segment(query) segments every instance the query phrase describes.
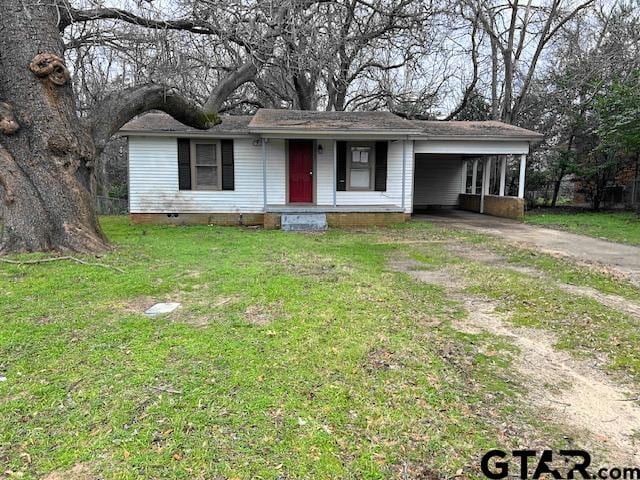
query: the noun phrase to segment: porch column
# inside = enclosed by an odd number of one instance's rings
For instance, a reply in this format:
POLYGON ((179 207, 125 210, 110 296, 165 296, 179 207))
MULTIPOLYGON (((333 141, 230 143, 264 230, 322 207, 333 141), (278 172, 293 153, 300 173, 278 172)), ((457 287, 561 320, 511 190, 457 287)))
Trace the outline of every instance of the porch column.
POLYGON ((484 197, 488 194, 489 190, 490 175, 491 161, 491 157, 486 157, 483 162, 483 174, 481 190, 480 205, 480 213, 484 213, 484 197))
POLYGON ((333 168, 332 172, 333 176, 333 207, 336 207, 337 203, 337 142, 335 139, 333 142, 333 168))
POLYGON ((471 193, 476 195, 477 191, 477 179, 478 159, 474 158, 472 166, 472 176, 471 193))
POLYGON ((403 213, 405 209, 405 202, 406 180, 406 141, 402 139, 402 194, 401 205, 403 213))
POLYGON ((522 154, 520 157, 519 181, 518 190, 518 198, 524 198, 525 188, 526 161, 526 154, 522 154))
POLYGON ((485 165, 483 169, 483 179, 482 186, 485 195, 489 195, 490 193, 491 170, 492 166, 492 157, 487 157, 485 161, 485 165))
POLYGON ((505 194, 506 176, 506 167, 507 157, 506 155, 501 157, 500 172, 500 173, 499 196, 504 196, 505 194))
POLYGON ((463 160, 462 164, 461 181, 461 186, 460 193, 464 194, 466 193, 467 173, 468 166, 468 162, 467 160, 463 160))
POLYGON ((262 167, 263 185, 263 197, 264 211, 267 212, 267 139, 263 138, 261 139, 262 157, 262 167))

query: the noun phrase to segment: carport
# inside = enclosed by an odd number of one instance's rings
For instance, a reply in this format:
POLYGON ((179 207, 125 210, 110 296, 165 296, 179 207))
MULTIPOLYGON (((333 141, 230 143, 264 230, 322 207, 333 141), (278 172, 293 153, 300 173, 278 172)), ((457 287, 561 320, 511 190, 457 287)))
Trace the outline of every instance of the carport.
POLYGON ((449 122, 427 121, 414 121, 424 134, 414 139, 414 169, 413 202, 414 212, 434 208, 456 208, 508 218, 522 218, 524 211, 524 193, 526 162, 531 143, 541 141, 542 135, 532 131, 495 121, 455 121, 449 122))

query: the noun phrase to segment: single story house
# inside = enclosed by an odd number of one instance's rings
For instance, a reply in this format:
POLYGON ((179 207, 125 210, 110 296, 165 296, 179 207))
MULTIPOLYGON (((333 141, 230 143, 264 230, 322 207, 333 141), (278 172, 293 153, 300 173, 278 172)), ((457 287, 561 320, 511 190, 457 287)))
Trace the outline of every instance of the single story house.
POLYGON ((200 223, 256 225, 278 228, 283 217, 320 213, 329 225, 370 225, 402 221, 418 209, 429 207, 457 207, 490 214, 518 218, 522 216, 526 157, 533 142, 540 141, 542 136, 535 132, 498 122, 424 121, 407 120, 388 112, 330 112, 260 109, 254 116, 223 116, 221 123, 206 131, 186 127, 165 113, 147 113, 129 122, 120 132, 129 138, 129 208, 133 220, 139 222, 200 223), (519 166, 518 196, 505 196, 507 161, 519 166))

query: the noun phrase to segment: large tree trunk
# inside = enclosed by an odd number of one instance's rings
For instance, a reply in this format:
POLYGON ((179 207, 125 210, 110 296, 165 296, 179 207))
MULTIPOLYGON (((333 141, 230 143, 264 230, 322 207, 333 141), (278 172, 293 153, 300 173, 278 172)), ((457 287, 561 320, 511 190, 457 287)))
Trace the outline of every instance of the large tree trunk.
POLYGON ((16 132, 6 131, 0 132, 0 186, 5 215, 0 252, 11 252, 53 250, 98 251, 106 249, 107 244, 96 219, 89 190, 95 153, 94 143, 89 133, 77 117, 69 75, 63 60, 63 46, 57 26, 58 16, 56 7, 50 2, 31 2, 27 5, 19 0, 5 0, 0 18, 0 98, 10 105, 19 127, 16 132))
POLYGON ((171 89, 160 85, 144 85, 120 91, 105 98, 85 122, 77 117, 69 73, 64 63, 60 28, 83 13, 69 10, 64 0, 44 2, 25 2, 21 0, 4 0, 0 24, 0 179, 0 199, 3 203, 4 227, 0 241, 0 253, 56 250, 60 251, 99 252, 107 249, 108 245, 96 218, 90 189, 93 181, 95 160, 111 136, 132 117, 149 110, 162 109, 187 125, 203 129, 219 121, 215 113, 197 108, 171 89))

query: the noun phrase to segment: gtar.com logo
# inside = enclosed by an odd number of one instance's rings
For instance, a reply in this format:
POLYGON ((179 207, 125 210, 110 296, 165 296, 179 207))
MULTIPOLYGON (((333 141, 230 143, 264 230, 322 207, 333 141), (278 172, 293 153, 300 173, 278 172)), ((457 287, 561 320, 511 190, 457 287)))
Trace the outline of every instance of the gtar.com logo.
POLYGON ((554 465, 554 452, 550 450, 543 450, 539 453, 535 450, 515 450, 511 452, 511 458, 507 459, 507 452, 496 449, 487 452, 481 459, 481 471, 489 479, 503 479, 509 476, 519 478, 523 480, 530 479, 539 479, 542 475, 546 478, 563 479, 574 479, 578 478, 589 479, 618 480, 640 480, 640 467, 619 467, 592 469, 596 472, 591 474, 588 469, 591 464, 591 457, 589 453, 583 450, 559 450, 554 465), (563 468, 556 467, 559 462, 563 468))

